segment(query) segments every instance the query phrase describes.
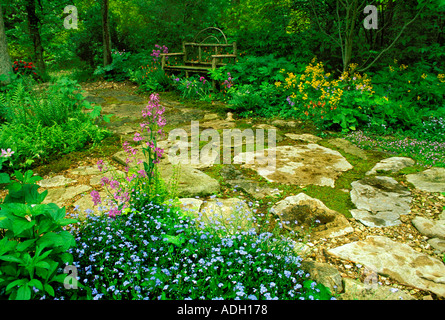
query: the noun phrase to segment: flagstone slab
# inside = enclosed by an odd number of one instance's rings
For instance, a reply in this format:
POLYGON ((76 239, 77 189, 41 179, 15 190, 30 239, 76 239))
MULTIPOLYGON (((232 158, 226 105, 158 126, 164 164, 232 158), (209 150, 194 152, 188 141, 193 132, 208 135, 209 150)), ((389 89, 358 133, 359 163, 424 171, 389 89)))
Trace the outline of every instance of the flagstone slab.
POLYGON ((353 217, 369 227, 382 227, 393 226, 401 224, 399 216, 410 213, 410 204, 412 200, 411 193, 409 189, 399 184, 394 178, 382 176, 376 176, 374 177, 366 177, 360 180, 351 183, 352 189, 350 193, 351 200, 357 208, 350 211, 353 217))
POLYGON ((46 179, 41 180, 36 183, 41 187, 45 188, 49 188, 65 186, 71 183, 75 183, 77 181, 76 180, 69 178, 65 178, 67 177, 60 175, 59 175, 46 179))
POLYGON ((397 172, 404 168, 412 166, 416 163, 413 159, 406 157, 392 157, 390 158, 384 159, 377 163, 371 170, 366 173, 366 175, 371 175, 383 172, 386 173, 390 173, 397 172))
POLYGON ((441 297, 445 297, 445 265, 440 261, 428 255, 418 252, 406 244, 397 242, 383 236, 369 236, 364 240, 350 243, 328 250, 328 254, 338 258, 360 264, 377 273, 391 278, 403 284, 423 290, 430 291, 441 297))
POLYGON ((428 192, 445 192, 445 168, 435 167, 426 170, 422 172, 413 174, 408 174, 406 177, 407 181, 413 184, 417 189, 428 192))
POLYGON ((304 186, 311 185, 328 186, 334 188, 336 179, 344 172, 354 167, 337 151, 312 143, 307 145, 285 146, 279 146, 274 148, 257 151, 240 153, 233 158, 234 163, 242 163, 242 167, 255 170, 268 181, 277 183, 304 186))
POLYGON ((345 235, 354 231, 349 222, 342 214, 328 208, 323 202, 318 199, 313 198, 303 193, 297 195, 288 197, 278 202, 272 207, 271 211, 279 217, 284 227, 289 230, 299 232, 302 227, 306 230, 311 230, 311 237, 315 239, 324 238, 333 238, 345 235))
POLYGON ((445 240, 445 220, 432 220, 421 216, 417 216, 411 221, 415 228, 422 234, 430 238, 438 238, 444 240, 445 240))
POLYGON ((77 185, 79 186, 65 187, 67 188, 63 187, 53 189, 49 189, 46 197, 42 203, 45 204, 50 203, 54 203, 61 207, 62 207, 64 202, 73 198, 78 195, 89 191, 92 189, 90 186, 84 185, 77 185))
POLYGON ((356 146, 348 140, 339 138, 334 138, 336 139, 332 139, 328 140, 329 143, 349 154, 356 156, 364 160, 367 160, 368 158, 366 151, 363 150, 356 146))

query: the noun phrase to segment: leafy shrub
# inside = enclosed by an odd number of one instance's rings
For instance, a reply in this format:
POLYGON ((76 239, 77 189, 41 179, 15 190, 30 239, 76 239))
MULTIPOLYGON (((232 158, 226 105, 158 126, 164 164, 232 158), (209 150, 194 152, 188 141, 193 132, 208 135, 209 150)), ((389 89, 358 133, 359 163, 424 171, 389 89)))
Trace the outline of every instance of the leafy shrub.
POLYGON ((131 53, 123 51, 113 50, 112 53, 112 63, 106 66, 98 66, 95 71, 94 74, 98 76, 103 76, 107 80, 112 81, 116 81, 120 82, 130 78, 129 72, 132 68, 131 69, 130 59, 131 53))
POLYGON ((229 94, 231 98, 228 102, 231 108, 237 112, 239 112, 240 116, 248 116, 256 113, 256 111, 262 109, 265 104, 264 100, 260 92, 257 88, 252 85, 242 85, 240 86, 234 86, 229 90, 229 94))
MULTIPOLYGON (((0 178, 2 183, 6 183, 9 191, 0 207, 0 297, 6 297, 11 300, 24 300, 35 299, 46 295, 55 296, 55 290, 65 279, 66 275, 60 273, 60 267, 66 263, 72 263, 72 255, 66 251, 76 244, 71 233, 62 228, 77 221, 73 219, 65 219, 65 208, 60 208, 54 204, 41 205, 48 192, 38 193, 39 186, 34 183, 42 179, 29 170, 23 175, 19 171, 15 171, 14 175, 17 181, 11 181, 8 175, 2 174, 0 178)), ((0 169, 4 162, 0 161, 0 169)))
POLYGON ((69 153, 83 148, 89 143, 98 143, 109 135, 108 131, 100 128, 87 119, 83 121, 77 118, 73 118, 62 124, 55 124, 51 126, 44 126, 38 123, 29 125, 21 124, 14 125, 12 124, 3 124, 0 133, 0 147, 5 148, 9 146, 16 151, 13 168, 28 167, 35 161, 48 161, 51 157, 69 153))
POLYGON ((264 82, 273 83, 277 81, 283 81, 284 77, 279 71, 283 69, 293 72, 299 69, 284 58, 277 58, 273 55, 269 55, 267 56, 247 56, 240 58, 235 64, 227 66, 227 71, 231 73, 233 80, 240 84, 250 84, 259 87, 264 82))

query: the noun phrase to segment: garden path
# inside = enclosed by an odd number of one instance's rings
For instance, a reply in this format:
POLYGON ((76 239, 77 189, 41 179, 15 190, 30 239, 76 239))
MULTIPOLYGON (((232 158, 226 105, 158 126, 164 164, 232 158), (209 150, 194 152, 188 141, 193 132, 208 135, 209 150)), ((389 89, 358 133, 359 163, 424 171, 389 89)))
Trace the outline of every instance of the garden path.
MULTIPOLYGON (((401 171, 416 164, 411 159, 379 155, 360 149, 343 139, 323 139, 304 131, 299 122, 279 119, 265 123, 233 119, 233 115, 208 108, 191 108, 177 101, 161 99, 161 104, 166 107, 166 116, 169 129, 182 128, 189 134, 191 121, 199 121, 200 129, 213 128, 218 130, 238 128, 277 129, 276 172, 271 172, 253 151, 239 153, 230 164, 217 165, 212 161, 195 165, 182 165, 178 185, 178 195, 185 211, 204 214, 211 219, 211 213, 220 212, 224 219, 231 219, 231 215, 242 214, 239 218, 245 221, 254 214, 246 201, 255 200, 262 204, 258 213, 271 212, 286 229, 296 230, 310 221, 319 220, 318 225, 314 227, 308 242, 299 246, 307 267, 316 279, 349 299, 445 299, 445 266, 442 260, 445 250, 445 197, 439 193, 445 191, 445 168, 436 168, 405 174, 401 171), (344 202, 352 202, 352 209, 346 215, 324 205, 330 197, 337 197, 344 202), (361 171, 359 177, 351 173, 365 162, 371 170, 361 171), (241 161, 250 155, 257 156, 255 164, 246 164, 241 161), (312 188, 317 188, 330 195, 311 196, 312 188), (376 290, 368 290, 375 280, 380 284, 376 290), (352 180, 348 183, 340 182, 346 177, 352 180), (234 164, 237 156, 242 164, 234 164)), ((40 181, 41 189, 50 191, 46 200, 66 207, 69 213, 84 216, 85 210, 100 211, 94 206, 89 193, 94 189, 107 196, 100 183, 100 177, 111 173, 101 173, 95 165, 98 159, 81 159, 78 167, 46 176, 40 181)), ((102 105, 104 113, 112 113, 117 117, 108 127, 123 140, 130 140, 139 127, 141 110, 149 99, 135 93, 135 87, 127 84, 113 84, 113 88, 94 85, 84 86, 87 101, 102 105)), ((125 157, 121 151, 108 158, 108 167, 114 167, 122 176, 125 157)), ((160 167, 163 178, 167 180, 174 174, 167 155, 163 157, 160 167)), ((172 148, 173 142, 166 139, 158 144, 166 150, 172 148)), ((143 156, 139 149, 138 156, 143 156)))

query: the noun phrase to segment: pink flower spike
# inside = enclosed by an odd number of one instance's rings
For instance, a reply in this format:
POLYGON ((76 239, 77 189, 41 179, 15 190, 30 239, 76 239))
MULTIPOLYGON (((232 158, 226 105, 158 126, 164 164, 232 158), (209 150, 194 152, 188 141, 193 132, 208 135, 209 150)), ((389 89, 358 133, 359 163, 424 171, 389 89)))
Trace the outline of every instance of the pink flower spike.
POLYGON ((94 190, 89 194, 93 197, 92 198, 94 205, 95 206, 100 203, 101 203, 101 200, 99 192, 95 190, 94 190))

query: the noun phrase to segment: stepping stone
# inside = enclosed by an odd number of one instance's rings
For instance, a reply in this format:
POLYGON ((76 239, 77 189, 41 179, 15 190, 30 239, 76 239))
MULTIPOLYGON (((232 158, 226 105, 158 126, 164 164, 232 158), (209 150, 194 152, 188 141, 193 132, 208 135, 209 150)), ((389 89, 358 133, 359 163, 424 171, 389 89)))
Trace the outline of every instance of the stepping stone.
POLYGON ((302 123, 300 122, 289 120, 285 120, 277 119, 272 122, 272 125, 279 127, 288 128, 296 128, 302 123))
POLYGON ((113 172, 109 171, 103 174, 91 177, 89 183, 90 185, 95 187, 103 185, 101 180, 103 177, 107 177, 108 179, 119 178, 125 178, 127 174, 119 170, 117 170, 113 172))
POLYGON ((78 214, 78 219, 82 221, 86 218, 89 213, 95 215, 99 215, 103 213, 105 214, 109 211, 110 207, 107 205, 105 200, 108 196, 107 192, 103 191, 99 193, 103 203, 94 206, 90 193, 86 194, 74 203, 72 205, 74 208, 74 212, 78 214))
POLYGON ((60 207, 62 207, 64 202, 73 198, 78 195, 89 191, 92 189, 90 186, 84 185, 77 185, 79 186, 66 187, 68 188, 62 187, 54 189, 49 189, 46 197, 42 203, 42 204, 53 203, 57 204, 60 207))
POLYGON ((384 276, 387 276, 405 285, 411 286, 423 290, 430 291, 441 297, 445 297, 445 265, 440 261, 428 255, 418 252, 406 244, 400 243, 383 236, 369 236, 364 240, 350 243, 328 250, 328 254, 341 259, 358 263, 375 272, 384 276))
POLYGON ((439 251, 444 253, 445 251, 445 240, 437 238, 432 238, 427 241, 432 247, 439 251))
POLYGON ((36 183, 41 187, 46 188, 59 187, 64 186, 68 184, 76 182, 76 180, 69 178, 67 178, 61 175, 60 175, 49 178, 41 180, 36 183))
POLYGON ((141 105, 125 104, 109 104, 111 105, 104 106, 103 109, 103 113, 106 114, 112 114, 120 118, 127 118, 142 119, 142 111, 144 107, 145 109, 145 105, 139 104, 141 105))
POLYGON ((233 160, 234 163, 243 163, 242 167, 255 170, 262 176, 269 181, 278 183, 303 186, 312 185, 335 187, 335 181, 343 172, 354 168, 340 153, 331 149, 323 147, 317 144, 307 144, 309 145, 285 146, 279 146, 275 148, 251 152, 246 152, 236 155, 233 160))
POLYGON ((180 205, 180 207, 183 212, 187 214, 190 214, 196 217, 199 214, 202 203, 203 205, 203 200, 198 199, 194 198, 181 198, 179 199, 180 205))
POLYGON ((405 157, 392 157, 382 160, 375 165, 371 170, 366 173, 366 175, 373 175, 381 172, 386 173, 390 173, 397 172, 406 167, 414 166, 415 162, 413 159, 405 157))
POLYGON ((316 143, 323 139, 321 138, 311 134, 302 134, 286 133, 285 136, 293 140, 306 142, 311 143, 316 143))
POLYGON ((209 113, 211 114, 205 114, 203 119, 204 121, 215 120, 219 118, 218 114, 214 113, 209 113))
MULTIPOLYGON (((183 198, 198 196, 205 196, 215 194, 220 191, 220 187, 219 183, 216 179, 212 178, 203 172, 188 165, 180 165, 176 170, 179 170, 177 180, 177 196, 183 198)), ((176 169, 170 164, 165 162, 161 162, 158 167, 160 173, 163 180, 167 183, 173 178, 176 169)))
POLYGON ((329 288, 331 293, 338 293, 343 291, 343 280, 338 270, 330 264, 313 261, 302 261, 301 265, 301 269, 310 274, 312 279, 318 283, 320 283, 329 288))
POLYGON ((144 103, 147 100, 141 97, 132 95, 127 95, 125 96, 117 96, 115 97, 118 101, 123 102, 144 103))
POLYGON ((433 167, 420 173, 410 174, 406 176, 407 181, 413 184, 417 189, 428 192, 445 192, 445 168, 433 167))
POLYGON ((361 222, 365 225, 371 227, 379 227, 392 226, 402 224, 399 219, 400 215, 407 214, 410 212, 410 205, 412 198, 409 189, 402 186, 394 179, 390 177, 384 177, 379 176, 375 177, 368 177, 351 183, 352 189, 350 193, 351 197, 351 201, 355 204, 356 208, 350 211, 353 217, 361 222))
POLYGON ((367 160, 368 158, 366 152, 358 147, 354 145, 354 144, 347 140, 339 138, 334 138, 336 139, 332 139, 328 140, 328 142, 336 147, 341 149, 345 152, 352 155, 356 156, 362 159, 367 160))
POLYGON ((207 128, 211 128, 217 130, 227 129, 231 129, 235 128, 236 125, 235 122, 224 120, 210 120, 212 121, 207 121, 199 124, 200 128, 207 129, 207 128))
POLYGON ((277 130, 278 132, 278 128, 272 125, 268 124, 257 124, 252 127, 255 129, 272 130, 277 130))
MULTIPOLYGON (((103 173, 104 172, 101 172, 97 166, 81 166, 77 168, 70 171, 71 174, 76 175, 86 176, 87 175, 99 175, 103 173)), ((108 167, 108 164, 104 162, 104 167, 108 167)))
POLYGON ((85 100, 91 103, 98 104, 100 105, 106 103, 106 100, 100 97, 92 96, 87 96, 86 95, 85 100))
POLYGON ((417 216, 411 221, 415 228, 422 234, 430 238, 438 238, 444 240, 445 240, 445 220, 432 220, 419 216, 417 216))
POLYGON ((276 203, 270 210, 279 217, 284 227, 289 230, 299 232, 302 227, 306 230, 312 228, 311 233, 311 238, 317 239, 324 238, 333 238, 345 235, 354 231, 349 222, 342 214, 330 209, 321 201, 310 197, 303 193, 297 195, 288 197, 276 203))
POLYGON ((344 293, 340 294, 339 300, 416 300, 416 298, 409 294, 401 290, 387 286, 381 285, 376 285, 374 286, 368 283, 363 283, 359 281, 349 278, 343 278, 344 289, 344 293))
POLYGON ((226 182, 233 188, 238 188, 250 195, 256 199, 262 199, 268 196, 280 196, 281 190, 275 188, 275 189, 268 187, 261 186, 261 184, 255 181, 251 180, 240 179, 238 180, 227 180, 226 182))

